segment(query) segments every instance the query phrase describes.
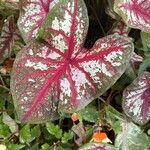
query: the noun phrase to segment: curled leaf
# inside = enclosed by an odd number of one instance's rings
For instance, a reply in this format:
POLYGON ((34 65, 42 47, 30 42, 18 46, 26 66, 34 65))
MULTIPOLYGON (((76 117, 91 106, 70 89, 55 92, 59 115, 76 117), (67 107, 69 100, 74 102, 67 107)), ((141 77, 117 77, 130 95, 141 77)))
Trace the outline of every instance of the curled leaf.
POLYGON ((114 9, 116 13, 117 13, 122 17, 126 24, 132 28, 140 29, 141 30, 145 32, 150 32, 150 4, 149 0, 115 0, 114 9))
POLYGON ((148 122, 150 118, 150 84, 150 73, 146 72, 142 74, 144 75, 139 76, 138 78, 133 81, 133 83, 126 88, 123 94, 123 108, 126 114, 131 117, 134 121, 140 124, 144 124, 148 122))
POLYGON ((53 0, 20 0, 20 5, 21 9, 20 12, 20 16, 18 20, 18 26, 20 30, 25 41, 28 42, 32 39, 37 37, 38 30, 41 26, 47 15, 51 7, 52 6, 57 2, 53 0))

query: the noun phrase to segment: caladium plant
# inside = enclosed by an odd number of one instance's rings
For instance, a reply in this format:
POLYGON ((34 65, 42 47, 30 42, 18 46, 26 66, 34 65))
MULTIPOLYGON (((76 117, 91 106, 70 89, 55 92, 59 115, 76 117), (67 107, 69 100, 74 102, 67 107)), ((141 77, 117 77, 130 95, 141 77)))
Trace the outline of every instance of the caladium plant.
POLYGON ((48 13, 57 2, 57 0, 21 0, 20 3, 21 10, 20 11, 20 16, 18 20, 18 26, 22 34, 23 38, 25 42, 28 42, 33 39, 37 37, 37 35, 38 31, 46 17, 48 13))
POLYGON ((5 22, 3 27, 2 30, 0 38, 0 62, 1 62, 6 58, 9 56, 10 56, 13 44, 15 39, 17 38, 16 34, 15 30, 16 32, 16 27, 15 25, 13 16, 11 16, 7 18, 6 22, 5 22))
POLYGON ((11 82, 11 87, 12 93, 19 118, 22 122, 39 123, 50 119, 54 119, 57 111, 73 112, 83 108, 93 100, 93 99, 98 97, 106 91, 110 86, 114 84, 119 77, 123 74, 131 56, 133 51, 132 39, 116 34, 110 35, 98 40, 91 49, 85 49, 83 46, 88 28, 88 19, 86 7, 83 0, 62 0, 54 6, 53 11, 48 14, 45 21, 42 26, 42 30, 44 33, 43 39, 40 43, 34 41, 30 43, 21 50, 16 58, 14 65, 11 82))
POLYGON ((121 121, 122 130, 123 131, 119 133, 121 134, 118 134, 115 140, 115 146, 119 148, 119 150, 148 150, 150 146, 150 144, 148 138, 146 134, 142 132, 141 128, 133 123, 134 122, 127 121, 129 120, 124 119, 122 123, 121 121))
POLYGON ((119 14, 123 19, 126 24, 132 28, 140 29, 141 30, 145 32, 150 32, 150 1, 148 0, 115 0, 114 7, 115 12, 119 14))
POLYGON ((150 97, 149 99, 150 91, 150 73, 146 72, 144 74, 140 76, 136 79, 134 80, 132 84, 128 86, 124 92, 123 97, 123 104, 124 112, 129 116, 137 123, 138 123, 142 125, 146 123, 150 120, 150 97))

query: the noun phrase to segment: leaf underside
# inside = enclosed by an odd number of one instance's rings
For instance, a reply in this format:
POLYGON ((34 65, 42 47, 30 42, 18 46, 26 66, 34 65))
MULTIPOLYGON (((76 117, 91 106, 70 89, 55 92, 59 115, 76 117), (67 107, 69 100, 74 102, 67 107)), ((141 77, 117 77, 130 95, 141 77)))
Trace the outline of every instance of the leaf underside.
POLYGON ((129 116, 136 122, 140 124, 144 124, 148 122, 150 118, 150 73, 146 72, 144 74, 140 76, 136 79, 134 81, 131 85, 128 86, 124 92, 123 97, 123 106, 125 113, 129 116))
POLYGON ((132 28, 140 29, 141 30, 145 32, 149 32, 150 34, 150 4, 149 0, 115 0, 114 8, 115 12, 119 14, 123 19, 126 24, 132 28))
POLYGON ((133 47, 131 39, 115 34, 99 39, 95 44, 92 49, 88 50, 82 47, 85 39, 88 27, 88 20, 86 8, 84 2, 80 0, 68 0, 68 3, 61 3, 53 13, 58 14, 53 17, 49 14, 43 28, 48 33, 45 39, 42 43, 32 42, 22 49, 19 53, 15 61, 12 75, 11 84, 12 93, 19 118, 23 122, 37 123, 51 119, 54 119, 58 107, 58 111, 73 112, 83 108, 95 98, 104 93, 110 86, 114 84, 124 71, 133 51, 133 47))

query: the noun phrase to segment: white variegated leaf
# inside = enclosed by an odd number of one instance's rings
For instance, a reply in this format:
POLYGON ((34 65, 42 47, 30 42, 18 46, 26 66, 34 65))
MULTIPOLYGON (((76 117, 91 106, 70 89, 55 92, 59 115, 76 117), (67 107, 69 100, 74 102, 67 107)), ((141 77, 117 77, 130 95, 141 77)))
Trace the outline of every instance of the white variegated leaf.
POLYGON ((30 43, 20 51, 15 61, 12 75, 11 84, 12 93, 19 118, 23 122, 37 123, 51 119, 54 119, 57 111, 73 112, 81 109, 87 105, 93 100, 105 92, 109 87, 115 83, 118 78, 122 75, 125 70, 133 51, 132 39, 116 34, 110 35, 98 40, 93 47, 94 48, 88 50, 83 47, 84 39, 85 39, 88 27, 88 20, 87 11, 83 0, 67 0, 67 2, 62 0, 53 12, 49 13, 41 29, 46 32, 42 38, 46 39, 40 43, 36 42, 32 42, 30 43))
POLYGON ((114 9, 116 13, 117 13, 122 17, 126 24, 132 28, 140 29, 141 30, 145 32, 150 32, 150 1, 148 0, 115 0, 114 9))
POLYGON ((125 113, 129 116, 136 122, 140 124, 144 124, 148 122, 150 118, 150 73, 146 72, 144 74, 140 76, 136 79, 133 82, 133 83, 126 88, 123 94, 123 106, 125 113))

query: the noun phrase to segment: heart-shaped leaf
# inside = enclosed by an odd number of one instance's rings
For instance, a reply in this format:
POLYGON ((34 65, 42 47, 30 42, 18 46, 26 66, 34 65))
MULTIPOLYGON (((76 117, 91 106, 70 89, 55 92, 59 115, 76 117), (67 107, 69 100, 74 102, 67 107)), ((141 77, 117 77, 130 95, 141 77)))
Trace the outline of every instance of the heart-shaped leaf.
POLYGON ((62 12, 58 16, 53 18, 51 27, 45 28, 45 30, 49 30, 51 37, 51 43, 44 41, 41 43, 33 42, 29 44, 21 50, 15 61, 11 82, 12 95, 13 95, 15 106, 18 112, 19 120, 26 122, 41 122, 45 120, 53 119, 58 106, 58 111, 73 112, 83 108, 93 100, 93 99, 98 97, 106 91, 109 87, 115 83, 125 70, 131 56, 133 49, 133 45, 130 39, 116 34, 105 37, 97 41, 91 50, 88 50, 82 47, 88 28, 87 20, 87 11, 84 2, 80 0, 68 0, 68 3, 61 3, 59 8, 56 11, 62 12))
POLYGON ((128 86, 124 92, 123 97, 123 106, 125 113, 129 116, 136 122, 140 124, 144 124, 148 122, 150 118, 150 73, 146 72, 144 74, 140 76, 136 79, 134 80, 132 84, 128 86))
POLYGON ((13 16, 11 16, 7 18, 6 22, 5 22, 1 32, 0 41, 0 62, 1 62, 11 54, 12 47, 16 34, 15 36, 16 27, 14 23, 14 19, 13 16))
POLYGON ((121 123, 122 127, 122 133, 118 134, 115 141, 115 146, 119 148, 119 150, 148 150, 150 148, 150 144, 148 138, 148 136, 144 133, 143 132, 140 128, 141 127, 139 127, 131 122, 130 122, 126 120, 125 120, 121 123))
POLYGON ((119 14, 123 19, 126 23, 126 24, 132 28, 140 29, 141 30, 145 32, 150 32, 150 1, 148 0, 115 0, 114 8, 115 12, 119 14))
POLYGON ((53 5, 57 2, 54 0, 20 0, 20 5, 21 9, 20 12, 20 16, 18 20, 18 26, 20 30, 25 41, 25 42, 29 42, 32 39, 37 37, 38 30, 41 26, 50 9, 52 9, 53 5))
POLYGON ((114 147, 111 145, 99 143, 89 143, 85 145, 78 150, 119 150, 119 149, 114 147))

